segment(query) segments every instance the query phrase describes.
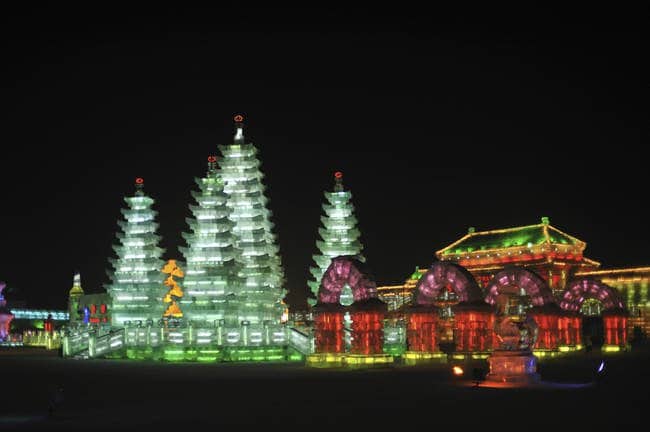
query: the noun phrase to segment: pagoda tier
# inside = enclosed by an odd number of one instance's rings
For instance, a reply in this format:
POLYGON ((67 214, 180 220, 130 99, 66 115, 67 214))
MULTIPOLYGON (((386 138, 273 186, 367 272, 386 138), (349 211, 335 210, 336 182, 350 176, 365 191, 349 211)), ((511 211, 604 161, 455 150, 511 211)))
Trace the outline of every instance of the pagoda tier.
POLYGON ((108 272, 111 282, 105 286, 112 300, 112 324, 119 326, 127 322, 132 322, 152 320, 156 321, 161 318, 163 310, 162 298, 164 293, 163 284, 164 276, 160 271, 164 262, 161 258, 165 250, 158 246, 161 237, 156 234, 159 225, 155 222, 157 212, 151 208, 155 201, 143 193, 143 179, 137 179, 135 196, 124 198, 129 207, 121 211, 125 220, 117 221, 121 231, 117 233, 118 244, 112 247, 118 257, 109 260, 114 270, 108 272))
POLYGON ((239 251, 237 261, 240 265, 238 273, 241 283, 232 293, 231 302, 236 305, 238 320, 258 323, 268 320, 279 323, 284 309, 282 299, 285 294, 283 288, 284 277, 276 237, 273 231, 274 225, 271 221, 272 212, 267 208, 268 202, 266 196, 257 148, 244 140, 242 118, 236 115, 235 129, 236 133, 233 144, 218 146, 223 156, 220 164, 219 173, 224 183, 224 191, 228 196, 227 205, 231 212, 229 218, 234 224, 232 230, 236 247, 239 251))
POLYGON ((191 193, 197 205, 189 205, 192 217, 185 219, 191 231, 181 234, 188 246, 179 248, 186 264, 183 286, 185 293, 180 303, 185 319, 194 322, 213 323, 220 320, 227 320, 231 324, 237 324, 237 319, 230 311, 231 306, 226 297, 239 289, 241 281, 237 274, 240 267, 236 261, 240 251, 235 246, 235 241, 232 231, 234 224, 229 218, 232 211, 227 205, 228 196, 223 190, 223 181, 216 170, 216 157, 210 156, 208 160, 208 170, 205 177, 194 179, 199 189, 191 193))
MULTIPOLYGON (((322 240, 318 240, 316 244, 319 254, 313 255, 313 259, 316 265, 309 268, 313 279, 307 282, 313 296, 309 301, 312 305, 315 303, 322 276, 331 263, 332 258, 339 256, 357 256, 362 261, 366 260, 362 254, 363 246, 359 240, 360 232, 356 226, 358 222, 354 214, 354 207, 352 203, 352 194, 349 190, 345 190, 342 182, 343 176, 341 172, 336 172, 335 177, 334 191, 324 193, 326 202, 322 206, 324 214, 320 219, 323 226, 318 231, 322 240)), ((348 305, 352 303, 352 294, 349 287, 345 287, 341 295, 340 304, 348 305)))

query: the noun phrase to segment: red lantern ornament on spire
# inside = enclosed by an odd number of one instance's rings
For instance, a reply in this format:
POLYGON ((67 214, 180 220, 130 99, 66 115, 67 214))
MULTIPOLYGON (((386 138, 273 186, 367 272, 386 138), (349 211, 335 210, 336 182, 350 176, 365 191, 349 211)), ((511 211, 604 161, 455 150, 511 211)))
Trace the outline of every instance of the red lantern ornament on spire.
POLYGON ((207 157, 208 163, 208 174, 214 174, 216 171, 216 164, 217 158, 215 155, 211 155, 207 157))
POLYGON ((341 171, 337 171, 334 173, 335 181, 334 190, 335 192, 339 192, 343 191, 343 183, 342 185, 343 174, 341 171))
POLYGON ((234 116, 235 126, 235 130, 234 143, 237 144, 244 144, 243 123, 244 118, 242 115, 238 114, 234 116))
POLYGON ((143 189, 144 183, 144 179, 141 177, 137 177, 135 180, 135 192, 136 196, 140 196, 144 195, 143 189))

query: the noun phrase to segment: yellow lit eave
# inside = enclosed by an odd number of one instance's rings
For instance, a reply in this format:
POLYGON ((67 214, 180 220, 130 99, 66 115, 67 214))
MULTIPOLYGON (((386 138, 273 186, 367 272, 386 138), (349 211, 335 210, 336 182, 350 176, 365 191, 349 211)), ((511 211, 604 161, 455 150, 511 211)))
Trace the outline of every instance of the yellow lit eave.
MULTIPOLYGON (((464 252, 459 254, 455 253, 451 253, 443 255, 438 259, 445 261, 468 259, 476 259, 476 255, 483 257, 487 256, 492 257, 497 254, 498 257, 509 255, 514 257, 525 254, 542 254, 547 260, 548 254, 554 248, 567 249, 575 249, 577 245, 553 244, 549 246, 545 242, 531 247, 525 246, 516 246, 505 248, 486 249, 472 252, 464 252), (541 248, 551 249, 551 250, 536 250, 541 248), (470 258, 466 258, 469 254, 470 258)), ((592 260, 588 260, 590 264, 597 266, 601 264, 592 260)), ((583 260, 587 260, 585 257, 583 260)))
POLYGON ((545 225, 549 228, 569 238, 575 242, 576 242, 576 246, 581 247, 581 250, 584 250, 586 246, 586 242, 585 242, 562 231, 550 225, 545 225))
POLYGON ((591 265, 596 267, 600 267, 601 263, 591 259, 584 257, 583 258, 583 262, 586 264, 591 265))
POLYGON ((631 273, 647 273, 650 278, 650 266, 646 267, 636 267, 619 269, 599 270, 585 271, 576 273, 576 276, 590 276, 609 275, 631 273))
POLYGON ((472 266, 471 271, 477 271, 475 272, 484 271, 488 271, 501 270, 503 269, 503 265, 499 265, 497 266, 477 267, 473 267, 472 266))
POLYGON ((379 291, 392 290, 396 290, 405 289, 405 286, 403 285, 388 285, 390 286, 385 286, 377 287, 378 292, 379 291))

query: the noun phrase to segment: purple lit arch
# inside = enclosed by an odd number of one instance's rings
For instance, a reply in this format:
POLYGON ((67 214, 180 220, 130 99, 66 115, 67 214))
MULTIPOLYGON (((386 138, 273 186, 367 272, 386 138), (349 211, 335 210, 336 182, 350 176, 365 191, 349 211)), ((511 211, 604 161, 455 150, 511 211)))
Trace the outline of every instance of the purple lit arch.
POLYGON ((588 278, 581 278, 571 282, 564 291, 560 305, 561 308, 569 311, 578 312, 586 299, 590 298, 598 300, 602 303, 604 310, 613 309, 625 309, 624 303, 615 289, 601 282, 588 278))
POLYGON ((478 302, 482 301, 482 293, 475 280, 469 272, 463 267, 453 263, 443 261, 439 261, 432 264, 428 271, 419 279, 416 287, 414 304, 422 306, 429 306, 434 305, 436 299, 449 284, 457 296, 460 302, 478 302))
POLYGON ((518 293, 518 288, 522 288, 530 298, 533 306, 541 306, 555 303, 552 292, 545 281, 537 274, 527 269, 519 267, 511 267, 503 270, 497 273, 488 284, 487 289, 487 294, 485 301, 491 305, 495 305, 500 294, 509 293, 518 293))
POLYGON ((353 256, 340 256, 333 259, 323 275, 319 289, 318 296, 318 302, 324 304, 339 304, 342 291, 345 285, 349 285, 352 291, 354 302, 362 301, 378 297, 376 285, 375 281, 371 278, 363 263, 353 256))

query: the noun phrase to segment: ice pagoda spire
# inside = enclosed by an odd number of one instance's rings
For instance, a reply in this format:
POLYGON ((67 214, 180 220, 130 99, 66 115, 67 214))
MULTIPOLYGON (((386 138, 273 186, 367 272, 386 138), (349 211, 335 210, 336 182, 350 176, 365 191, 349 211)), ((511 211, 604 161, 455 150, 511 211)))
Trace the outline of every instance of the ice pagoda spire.
POLYGON ((343 180, 343 174, 341 171, 337 171, 334 175, 335 179, 334 192, 342 192, 344 191, 343 180))
POLYGON ((135 196, 144 196, 144 179, 141 177, 137 177, 135 180, 135 196))
POLYGON ((211 155, 209 156, 208 157, 208 166, 207 175, 208 177, 216 175, 217 165, 217 158, 215 155, 211 155))
POLYGON ((238 114, 234 116, 235 128, 234 143, 237 144, 244 144, 245 142, 243 130, 244 128, 243 120, 244 120, 243 116, 239 114, 238 114))

